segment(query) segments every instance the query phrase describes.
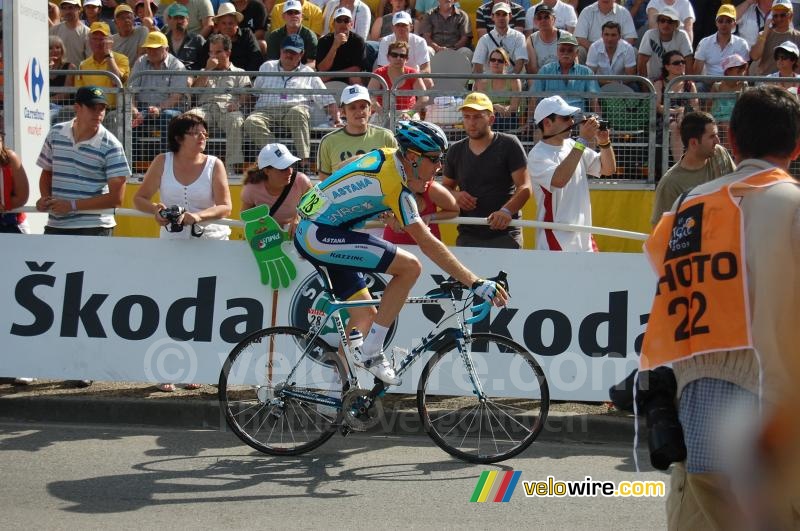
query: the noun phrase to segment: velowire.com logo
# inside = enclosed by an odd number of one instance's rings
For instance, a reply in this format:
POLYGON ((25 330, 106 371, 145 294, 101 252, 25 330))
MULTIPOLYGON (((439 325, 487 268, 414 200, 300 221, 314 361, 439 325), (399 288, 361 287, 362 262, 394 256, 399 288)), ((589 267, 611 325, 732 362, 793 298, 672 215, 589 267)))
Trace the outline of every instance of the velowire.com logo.
POLYGON ((521 471, 508 471, 504 472, 492 471, 484 471, 480 477, 470 500, 470 502, 508 502, 510 499, 519 481, 521 475, 521 471))

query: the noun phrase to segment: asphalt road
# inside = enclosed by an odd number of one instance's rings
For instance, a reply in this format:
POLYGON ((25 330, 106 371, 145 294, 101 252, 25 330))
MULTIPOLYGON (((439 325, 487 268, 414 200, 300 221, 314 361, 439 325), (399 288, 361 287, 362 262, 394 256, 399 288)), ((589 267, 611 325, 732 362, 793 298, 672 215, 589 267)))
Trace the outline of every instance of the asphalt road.
MULTIPOLYGON (((502 529, 657 529, 665 527, 664 498, 527 498, 520 481, 509 503, 469 503, 482 470, 521 470, 521 480, 544 480, 551 474, 558 480, 581 480, 587 475, 596 480, 663 480, 668 484, 668 476, 654 471, 635 474, 630 447, 549 442, 537 442, 521 456, 496 466, 472 465, 453 460, 425 437, 407 436, 337 435, 319 450, 298 458, 272 458, 250 450, 229 433, 112 426, 6 423, 0 424, 0 507, 4 527, 54 529, 142 528, 155 529, 187 528, 272 529, 289 527, 301 529, 341 528, 502 529)), ((640 450, 640 462, 646 462, 646 453, 640 450)))

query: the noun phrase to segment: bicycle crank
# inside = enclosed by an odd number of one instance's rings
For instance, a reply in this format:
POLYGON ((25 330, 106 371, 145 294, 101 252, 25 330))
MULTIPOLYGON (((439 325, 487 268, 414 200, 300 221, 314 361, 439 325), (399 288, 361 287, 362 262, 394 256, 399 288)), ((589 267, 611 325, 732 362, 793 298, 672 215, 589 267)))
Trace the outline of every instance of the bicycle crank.
POLYGON ((370 398, 368 390, 360 388, 352 388, 345 393, 342 400, 342 408, 344 423, 354 431, 366 431, 378 424, 383 414, 383 406, 379 397, 370 398))

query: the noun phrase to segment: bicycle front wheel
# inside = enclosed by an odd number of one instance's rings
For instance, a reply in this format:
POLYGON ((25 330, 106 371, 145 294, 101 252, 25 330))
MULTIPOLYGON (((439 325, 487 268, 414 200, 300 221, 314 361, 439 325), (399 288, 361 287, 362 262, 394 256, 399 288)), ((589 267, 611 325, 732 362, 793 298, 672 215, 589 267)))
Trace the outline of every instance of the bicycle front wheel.
POLYGON ((549 391, 547 381, 539 364, 523 347, 505 337, 489 333, 475 333, 465 345, 466 353, 462 355, 454 341, 437 351, 426 364, 420 379, 417 394, 418 409, 427 433, 439 447, 457 458, 474 463, 491 463, 506 460, 525 450, 538 436, 545 424, 549 406, 549 391), (473 373, 479 382, 473 383, 464 358, 474 367, 473 373), (478 397, 477 386, 483 390, 483 398, 478 397))
POLYGON ((274 327, 255 332, 247 337, 232 350, 222 369, 219 381, 218 398, 229 427, 244 443, 269 455, 297 455, 314 449, 329 439, 341 423, 341 401, 346 379, 346 372, 335 349, 317 337, 304 357, 309 335, 307 331, 292 327, 274 327))

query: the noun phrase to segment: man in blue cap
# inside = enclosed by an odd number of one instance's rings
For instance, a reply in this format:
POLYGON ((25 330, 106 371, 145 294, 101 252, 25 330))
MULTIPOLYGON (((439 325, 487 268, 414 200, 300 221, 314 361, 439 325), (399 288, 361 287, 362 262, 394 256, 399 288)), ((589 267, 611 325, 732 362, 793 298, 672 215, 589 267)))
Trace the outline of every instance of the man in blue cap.
POLYGON ((258 72, 270 72, 285 73, 280 76, 268 77, 262 76, 256 77, 253 86, 260 94, 253 111, 244 122, 244 131, 247 138, 258 147, 276 141, 273 134, 275 124, 286 127, 290 130, 294 146, 294 153, 303 160, 302 164, 307 167, 310 154, 309 107, 312 100, 327 109, 332 127, 342 126, 338 108, 333 98, 325 92, 325 85, 318 76, 294 76, 295 72, 314 72, 311 68, 301 63, 304 50, 304 40, 297 34, 287 35, 281 44, 280 58, 276 60, 268 60, 261 65, 258 72), (300 93, 297 89, 312 89, 319 92, 311 95, 300 93), (261 89, 281 89, 274 92, 261 92, 261 89))

